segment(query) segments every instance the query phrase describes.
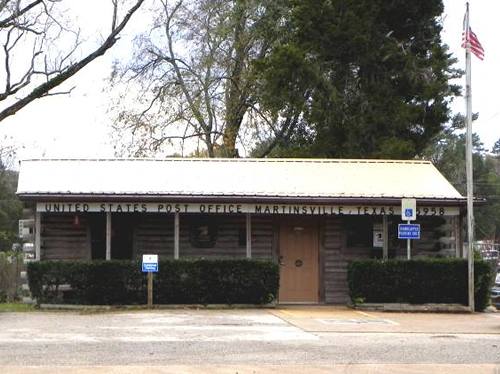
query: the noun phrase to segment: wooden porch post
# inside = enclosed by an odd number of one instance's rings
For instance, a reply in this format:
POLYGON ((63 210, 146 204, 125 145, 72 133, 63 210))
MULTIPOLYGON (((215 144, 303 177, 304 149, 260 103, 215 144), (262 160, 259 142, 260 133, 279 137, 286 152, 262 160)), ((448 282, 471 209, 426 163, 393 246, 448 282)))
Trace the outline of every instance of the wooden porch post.
POLYGON ((385 214, 382 218, 382 224, 383 250, 383 260, 388 259, 388 241, 389 237, 388 232, 388 218, 385 214))
POLYGON ((41 213, 39 212, 35 212, 35 239, 34 237, 35 244, 34 242, 35 248, 35 260, 40 262, 41 258, 41 213))
POLYGON ((179 251, 180 231, 180 217, 178 212, 175 213, 174 222, 174 259, 179 259, 179 251))
POLYGON ((251 258, 252 256, 252 251, 251 246, 252 236, 251 227, 252 229, 251 222, 251 214, 247 212, 246 217, 246 258, 251 258))
POLYGON ((111 223, 112 225, 111 216, 111 212, 106 212, 106 260, 111 260, 111 223))

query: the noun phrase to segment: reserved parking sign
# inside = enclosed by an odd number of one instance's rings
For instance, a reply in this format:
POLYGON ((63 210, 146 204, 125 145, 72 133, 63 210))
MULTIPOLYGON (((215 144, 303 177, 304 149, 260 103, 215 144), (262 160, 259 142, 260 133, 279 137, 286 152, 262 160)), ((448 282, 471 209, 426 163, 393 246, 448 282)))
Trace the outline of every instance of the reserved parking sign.
POLYGON ((150 273, 151 272, 158 272, 158 255, 154 254, 149 254, 147 255, 143 255, 142 262, 142 272, 150 273))
POLYGON ((399 224, 398 227, 398 239, 420 239, 420 224, 399 224))

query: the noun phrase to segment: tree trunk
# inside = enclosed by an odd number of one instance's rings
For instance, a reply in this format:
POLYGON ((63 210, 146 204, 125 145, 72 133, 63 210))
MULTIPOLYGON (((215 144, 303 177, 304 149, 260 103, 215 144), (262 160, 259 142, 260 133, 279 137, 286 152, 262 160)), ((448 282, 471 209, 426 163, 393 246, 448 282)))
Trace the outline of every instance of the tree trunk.
POLYGON ((223 135, 224 156, 229 157, 238 157, 238 153, 236 149, 236 140, 245 113, 247 109, 246 100, 246 88, 242 87, 245 64, 245 59, 247 55, 245 37, 246 15, 245 1, 237 1, 235 7, 235 20, 233 65, 226 89, 226 104, 225 127, 223 135))

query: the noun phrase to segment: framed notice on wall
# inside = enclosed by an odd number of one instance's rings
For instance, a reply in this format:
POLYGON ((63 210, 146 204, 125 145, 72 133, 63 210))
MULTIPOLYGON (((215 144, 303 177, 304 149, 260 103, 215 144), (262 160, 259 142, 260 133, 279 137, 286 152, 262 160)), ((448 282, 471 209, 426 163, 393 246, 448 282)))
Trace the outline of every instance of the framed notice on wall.
POLYGON ((383 231, 382 224, 374 224, 373 227, 373 247, 376 248, 382 248, 383 246, 383 231))

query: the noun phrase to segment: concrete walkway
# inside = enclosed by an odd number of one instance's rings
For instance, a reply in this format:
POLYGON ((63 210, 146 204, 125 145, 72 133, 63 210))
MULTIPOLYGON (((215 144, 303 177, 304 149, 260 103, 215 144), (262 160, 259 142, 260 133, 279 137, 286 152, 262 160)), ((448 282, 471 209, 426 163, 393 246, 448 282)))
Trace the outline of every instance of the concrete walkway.
POLYGON ((342 332, 403 333, 462 334, 500 334, 500 313, 409 313, 387 312, 369 312, 354 310, 346 307, 332 306, 283 306, 268 312, 307 332, 342 332))

